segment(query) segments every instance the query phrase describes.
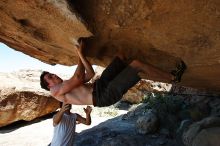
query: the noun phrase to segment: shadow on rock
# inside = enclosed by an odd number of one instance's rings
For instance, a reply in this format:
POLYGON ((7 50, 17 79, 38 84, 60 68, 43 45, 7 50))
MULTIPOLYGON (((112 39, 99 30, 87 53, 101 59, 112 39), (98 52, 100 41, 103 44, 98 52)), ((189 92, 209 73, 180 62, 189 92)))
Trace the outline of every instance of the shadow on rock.
POLYGON ((8 133, 9 133, 20 128, 33 124, 40 122, 44 120, 52 118, 53 116, 56 112, 52 112, 54 113, 51 113, 47 115, 37 118, 31 121, 23 121, 25 120, 18 121, 6 126, 0 128, 0 132, 1 134, 8 133))

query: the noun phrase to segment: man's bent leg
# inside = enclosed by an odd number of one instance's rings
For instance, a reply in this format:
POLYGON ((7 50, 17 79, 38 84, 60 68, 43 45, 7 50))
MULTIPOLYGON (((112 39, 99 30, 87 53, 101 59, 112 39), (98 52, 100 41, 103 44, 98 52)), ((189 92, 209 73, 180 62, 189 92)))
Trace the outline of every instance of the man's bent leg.
MULTIPOLYGON (((107 106, 106 103, 104 103, 103 102, 103 96, 102 96, 108 86, 109 82, 115 78, 127 65, 121 59, 121 57, 115 57, 114 59, 103 72, 100 78, 96 80, 95 84, 94 82, 93 98, 93 102, 94 106, 100 106, 98 107, 107 106)), ((104 98, 104 102, 105 102, 105 97, 104 98)), ((110 102, 106 102, 108 103, 110 102)))
POLYGON ((158 68, 150 64, 146 64, 141 62, 137 60, 135 60, 130 63, 132 64, 128 64, 133 68, 135 69, 139 72, 142 72, 147 75, 147 79, 150 79, 156 81, 160 81, 171 82, 174 78, 174 76, 173 75, 158 68))
POLYGON ((119 101, 128 90, 132 87, 141 79, 138 75, 137 72, 138 74, 137 70, 136 70, 130 66, 127 66, 124 70, 119 73, 108 85, 104 91, 100 94, 100 98, 98 100, 97 106, 101 107, 106 106, 112 105, 113 104, 119 101))
POLYGON ((122 61, 119 57, 115 57, 114 59, 107 67, 103 72, 100 78, 101 81, 105 82, 106 85, 112 80, 127 66, 125 62, 122 61))

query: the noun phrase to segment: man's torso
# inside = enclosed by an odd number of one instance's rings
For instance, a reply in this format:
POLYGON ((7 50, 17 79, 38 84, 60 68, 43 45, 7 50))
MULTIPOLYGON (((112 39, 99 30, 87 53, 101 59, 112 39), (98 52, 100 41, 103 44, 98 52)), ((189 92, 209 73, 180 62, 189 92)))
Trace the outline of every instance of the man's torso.
POLYGON ((83 84, 78 87, 73 89, 69 92, 64 95, 58 97, 54 97, 57 99, 62 102, 65 101, 66 103, 78 105, 92 105, 93 103, 92 96, 93 88, 93 84, 83 84))

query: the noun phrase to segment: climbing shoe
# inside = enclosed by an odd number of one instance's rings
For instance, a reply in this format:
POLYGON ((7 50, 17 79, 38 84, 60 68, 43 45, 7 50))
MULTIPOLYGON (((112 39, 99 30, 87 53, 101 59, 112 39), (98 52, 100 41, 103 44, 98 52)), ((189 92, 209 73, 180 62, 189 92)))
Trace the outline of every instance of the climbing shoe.
POLYGON ((187 67, 186 68, 186 64, 182 61, 181 60, 179 64, 177 64, 176 69, 171 71, 171 73, 174 77, 174 79, 170 82, 175 83, 179 83, 181 80, 181 78, 183 74, 187 67))

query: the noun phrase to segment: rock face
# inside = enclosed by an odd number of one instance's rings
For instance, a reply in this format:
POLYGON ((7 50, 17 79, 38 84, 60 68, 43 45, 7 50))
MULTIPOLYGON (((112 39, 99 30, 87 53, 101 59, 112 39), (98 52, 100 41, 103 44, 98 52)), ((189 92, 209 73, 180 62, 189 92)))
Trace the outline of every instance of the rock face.
POLYGON ((91 36, 91 31, 95 36, 87 41, 87 46, 85 53, 93 64, 106 66, 118 51, 122 51, 130 60, 136 58, 140 59, 141 61, 150 63, 168 72, 175 67, 175 63, 182 59, 185 62, 188 68, 182 79, 181 85, 206 89, 213 91, 220 91, 220 79, 218 76, 220 73, 220 29, 220 4, 219 0, 199 0, 174 1, 166 0, 138 0, 134 1, 114 0, 93 0, 81 1, 83 0, 65 1, 52 0, 46 1, 41 0, 25 1, 15 1, 9 0, 0 2, 0 40, 11 47, 24 53, 48 63, 53 64, 59 63, 60 64, 72 65, 77 63, 77 58, 73 47, 77 38, 91 36), (89 26, 87 28, 82 22, 81 16, 89 26), (75 16, 79 13, 81 17, 75 16))
POLYGON ((195 140, 194 140, 192 145, 195 146, 199 145, 200 146, 219 146, 220 144, 219 135, 220 137, 220 128, 218 127, 212 127, 214 128, 210 128, 202 130, 196 137, 195 140))
POLYGON ((9 74, 3 73, 0 74, 0 78, 1 82, 0 87, 1 88, 0 93, 0 127, 4 126, 17 121, 22 120, 30 121, 36 118, 50 113, 56 111, 57 108, 59 108, 59 102, 53 98, 49 96, 49 94, 41 89, 40 88, 39 83, 39 79, 40 71, 29 71, 25 70, 25 71, 18 72, 9 74))
POLYGON ((192 124, 189 128, 183 135, 183 141, 186 146, 218 146, 220 143, 219 137, 220 133, 220 118, 218 117, 208 117, 196 123, 192 124))
MULTIPOLYGON (((156 143, 162 138, 164 138, 164 134, 159 134, 155 137, 151 137, 153 136, 149 134, 140 134, 137 129, 136 124, 137 119, 141 116, 143 116, 144 108, 147 105, 141 104, 140 103, 139 109, 137 106, 132 108, 130 112, 133 112, 132 116, 128 116, 128 118, 124 118, 127 114, 113 118, 101 123, 98 125, 90 129, 81 132, 77 134, 74 145, 79 146, 130 146, 137 145, 135 146, 160 145, 156 143)), ((168 138, 167 142, 167 146, 176 144, 176 142, 168 138)), ((144 122, 139 122, 139 124, 144 124, 144 122)))
POLYGON ((156 131, 158 128, 159 123, 158 120, 157 116, 152 111, 148 111, 144 116, 138 118, 136 125, 138 133, 141 134, 147 134, 156 132, 156 131))
POLYGON ((57 63, 70 65, 77 60, 75 51, 73 47, 79 37, 87 37, 91 35, 91 34, 86 28, 83 24, 80 18, 78 18, 69 6, 66 1, 51 0, 47 1, 42 0, 24 1, 26 0, 16 1, 11 0, 7 1, 1 1, 0 4, 0 40, 8 45, 13 48, 20 51, 33 57, 41 60, 50 64, 55 64, 57 63))

